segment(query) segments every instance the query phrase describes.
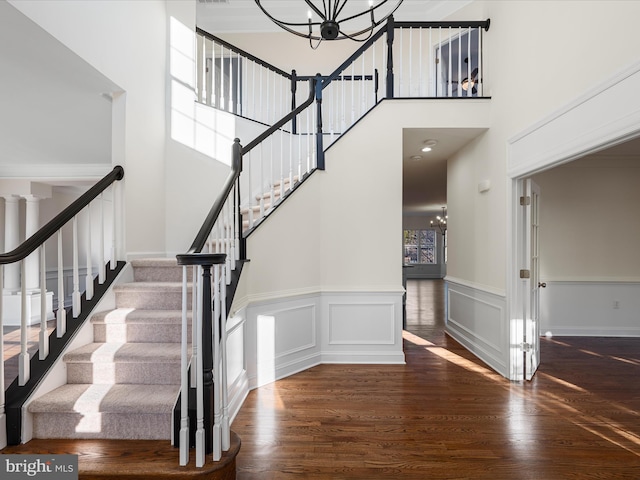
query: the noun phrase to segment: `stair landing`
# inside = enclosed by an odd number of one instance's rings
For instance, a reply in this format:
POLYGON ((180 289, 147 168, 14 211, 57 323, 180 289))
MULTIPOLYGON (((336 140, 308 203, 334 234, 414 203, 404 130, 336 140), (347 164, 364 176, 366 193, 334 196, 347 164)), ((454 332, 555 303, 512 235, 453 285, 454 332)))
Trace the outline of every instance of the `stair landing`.
POLYGON ((212 462, 210 454, 203 468, 195 467, 195 450, 191 450, 189 464, 183 467, 179 465, 179 450, 170 445, 169 441, 141 440, 54 440, 34 439, 25 444, 7 447, 0 452, 4 454, 78 454, 79 480, 99 480, 112 479, 141 480, 147 479, 162 480, 191 479, 222 480, 234 480, 236 471, 236 457, 240 448, 240 439, 232 430, 230 450, 223 452, 220 462, 212 462))

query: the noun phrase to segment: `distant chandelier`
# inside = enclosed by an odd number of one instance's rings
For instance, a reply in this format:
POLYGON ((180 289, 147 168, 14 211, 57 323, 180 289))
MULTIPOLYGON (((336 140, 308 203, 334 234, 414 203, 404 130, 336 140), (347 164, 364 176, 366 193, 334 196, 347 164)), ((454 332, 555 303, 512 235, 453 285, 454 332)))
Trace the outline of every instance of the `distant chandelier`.
POLYGON ((446 213, 446 208, 442 206, 442 216, 438 215, 436 218, 436 222, 435 223, 432 219, 430 222, 432 228, 436 227, 439 228, 441 234, 444 235, 447 229, 447 222, 448 216, 446 213))
POLYGON ((375 28, 386 21, 398 8, 404 0, 381 0, 375 6, 373 0, 368 1, 368 8, 363 9, 355 7, 344 10, 348 0, 304 0, 309 8, 307 22, 292 22, 278 19, 268 12, 263 3, 269 3, 262 0, 254 0, 258 6, 267 17, 284 30, 301 37, 307 38, 312 48, 317 48, 322 40, 338 40, 349 39, 361 42, 371 37, 375 28), (368 26, 363 29, 360 21, 358 27, 354 26, 358 20, 364 20, 368 22, 368 26), (320 19, 314 21, 314 13, 320 19), (382 17, 376 20, 376 13, 382 17), (342 18, 338 18, 341 14, 346 15, 342 18), (312 41, 319 42, 314 46, 312 41), (343 29, 351 30, 349 33, 343 29))

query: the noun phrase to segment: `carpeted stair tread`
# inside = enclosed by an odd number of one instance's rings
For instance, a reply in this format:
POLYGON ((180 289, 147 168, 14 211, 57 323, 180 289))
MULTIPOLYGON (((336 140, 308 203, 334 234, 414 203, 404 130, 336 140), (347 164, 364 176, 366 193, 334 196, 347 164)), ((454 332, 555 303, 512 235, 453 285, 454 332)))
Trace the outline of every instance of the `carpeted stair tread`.
POLYGON ((180 385, 117 384, 113 385, 66 384, 46 394, 32 402, 28 408, 31 413, 72 413, 77 414, 99 412, 103 413, 148 414, 170 413, 177 398, 180 385))
POLYGON ((96 362, 113 363, 124 363, 143 362, 166 363, 179 364, 180 360, 180 353, 181 345, 177 343, 91 343, 70 352, 64 355, 64 361, 68 363, 77 363, 81 362, 88 363, 96 362))

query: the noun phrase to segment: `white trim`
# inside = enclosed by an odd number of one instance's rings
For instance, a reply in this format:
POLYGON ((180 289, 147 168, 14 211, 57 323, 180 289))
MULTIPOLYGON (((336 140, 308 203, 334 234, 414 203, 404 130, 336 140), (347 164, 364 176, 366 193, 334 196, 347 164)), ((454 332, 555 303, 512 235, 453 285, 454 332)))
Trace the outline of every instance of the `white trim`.
POLYGON ((447 275, 444 279, 445 281, 450 283, 459 285, 479 291, 487 293, 492 295, 496 295, 502 297, 506 296, 505 290, 481 284, 458 278, 453 276, 447 275))
POLYGON ((26 178, 34 180, 46 180, 44 179, 58 180, 62 179, 70 181, 75 180, 96 180, 102 178, 113 170, 113 165, 109 164, 23 164, 0 165, 0 177, 9 178, 26 178))
POLYGON ((640 62, 636 62, 611 78, 595 87, 508 140, 507 147, 507 173, 510 178, 520 178, 574 160, 583 156, 623 142, 640 135, 640 103, 630 101, 629 92, 636 91, 640 83, 640 62))

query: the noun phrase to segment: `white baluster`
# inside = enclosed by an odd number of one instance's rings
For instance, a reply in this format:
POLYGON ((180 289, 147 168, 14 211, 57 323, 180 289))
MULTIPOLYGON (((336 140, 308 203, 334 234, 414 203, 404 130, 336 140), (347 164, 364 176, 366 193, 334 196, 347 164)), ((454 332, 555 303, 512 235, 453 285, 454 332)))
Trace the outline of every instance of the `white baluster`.
POLYGON ((117 182, 112 184, 110 188, 112 197, 112 213, 111 236, 110 261, 109 264, 112 271, 116 269, 116 220, 117 216, 116 201, 117 196, 116 191, 119 182, 117 182))
POLYGON ((235 220, 234 225, 235 230, 234 237, 235 250, 236 261, 240 259, 240 248, 239 241, 241 233, 241 226, 240 224, 241 220, 239 212, 240 199, 239 182, 239 178, 234 188, 234 196, 235 200, 234 205, 234 216, 235 220))
POLYGON ((4 378, 5 374, 4 369, 4 340, 3 297, 2 293, 3 289, 4 265, 0 265, 0 358, 3 361, 0 361, 0 450, 7 446, 6 423, 5 402, 6 404, 5 395, 5 382, 4 378))
MULTIPOLYGON (((457 96, 460 97, 462 96, 462 87, 461 89, 462 81, 461 71, 462 69, 462 54, 463 56, 461 40, 462 42, 462 32, 460 26, 458 29, 458 53, 457 57, 458 61, 457 76, 458 74, 457 83, 458 87, 457 88, 457 96)), ((467 62, 470 63, 470 57, 467 62)))
MULTIPOLYGON (((431 81, 434 76, 437 75, 437 68, 434 68, 434 72, 432 74, 430 70, 434 64, 433 54, 432 33, 433 28, 429 27, 429 35, 428 52, 429 52, 428 56, 429 62, 428 60, 427 72, 429 87, 427 92, 427 96, 431 96, 434 89, 431 85, 431 81)), ((437 76, 436 79, 437 81, 437 76)))
POLYGON ((191 388, 195 388, 197 385, 197 359, 199 347, 198 339, 197 316, 199 315, 200 305, 198 305, 197 291, 198 281, 198 269, 196 266, 192 266, 192 323, 192 351, 190 363, 191 367, 190 371, 191 375, 190 384, 191 388))
POLYGON ((361 109, 359 117, 360 119, 366 111, 366 97, 365 99, 366 93, 365 64, 365 57, 363 53, 362 58, 362 64, 361 87, 361 109))
POLYGON ((19 358, 19 385, 24 386, 28 381, 30 377, 30 368, 28 348, 28 320, 30 316, 30 309, 28 309, 26 290, 26 259, 24 259, 20 262, 21 266, 21 328, 20 334, 21 344, 19 358))
POLYGON ((227 111, 226 95, 225 86, 225 61, 224 47, 222 44, 220 47, 220 63, 221 67, 220 72, 221 72, 220 77, 220 101, 219 108, 222 110, 227 111))
POLYGON ((234 108, 233 87, 235 78, 233 74, 233 52, 229 49, 229 82, 228 91, 229 89, 228 98, 228 106, 227 111, 234 114, 234 108))
POLYGON ((212 53, 209 76, 210 86, 208 90, 209 102, 208 104, 214 107, 218 107, 217 97, 216 86, 217 88, 216 75, 217 71, 216 66, 216 43, 212 41, 211 44, 212 48, 211 49, 212 53))
POLYGON ((447 96, 452 98, 452 42, 452 38, 451 27, 449 27, 448 44, 448 54, 449 58, 448 65, 448 92, 447 96))
POLYGON ((49 355, 49 344, 47 332, 47 308, 46 285, 46 273, 45 250, 45 244, 43 243, 39 249, 40 255, 40 320, 39 343, 39 359, 44 360, 49 355))
POLYGON ((482 52, 483 48, 482 41, 482 27, 478 27, 478 71, 476 83, 477 85, 477 92, 478 96, 484 96, 483 87, 484 83, 483 79, 482 68, 482 52))
POLYGON ((274 143, 273 135, 271 135, 268 140, 269 140, 270 151, 269 158, 270 172, 269 176, 270 192, 270 205, 268 210, 271 210, 273 208, 275 201, 275 184, 274 161, 274 150, 273 141, 274 143))
POLYGON ((236 100, 236 114, 242 115, 242 111, 240 99, 241 99, 241 74, 240 76, 241 68, 242 58, 239 53, 237 53, 236 72, 236 90, 235 94, 236 100))
POLYGON ((404 54, 403 45, 403 29, 399 29, 398 32, 400 40, 400 54, 398 76, 398 80, 397 84, 398 92, 397 96, 402 96, 404 78, 403 71, 403 58, 404 54))
POLYGON ((420 97, 424 96, 422 92, 423 92, 423 71, 422 62, 423 58, 422 51, 422 27, 419 27, 419 64, 418 66, 419 76, 418 80, 419 84, 419 91, 418 96, 420 97))
POLYGON ((298 141, 298 150, 297 154, 298 164, 298 177, 302 179, 302 161, 303 155, 302 140, 301 127, 302 127, 301 123, 302 117, 301 115, 297 115, 297 133, 296 133, 298 141))
POLYGON ((220 301, 221 315, 221 321, 215 324, 221 323, 219 347, 219 377, 216 377, 216 384, 219 378, 221 394, 222 394, 221 401, 222 418, 221 419, 221 445, 223 451, 227 451, 230 447, 230 431, 228 407, 227 362, 226 349, 227 333, 226 287, 230 279, 224 280, 224 271, 222 272, 223 278, 221 282, 221 297, 220 301))
POLYGON ((202 103, 204 98, 203 93, 204 88, 203 73, 205 69, 204 66, 204 62, 205 58, 204 53, 204 37, 199 34, 196 37, 196 70, 197 68, 196 77, 196 81, 197 101, 202 103))
MULTIPOLYGON (((198 352, 196 356, 196 431, 195 435, 196 451, 196 465, 198 468, 203 466, 205 462, 205 431, 204 427, 203 378, 203 357, 202 352, 198 352)), ((202 267, 198 266, 197 301, 199 307, 197 316, 196 329, 197 343, 199 346, 203 345, 202 328, 202 306, 203 292, 202 267)))
POLYGON ((73 282, 72 305, 72 315, 75 319, 80 315, 80 305, 81 297, 79 281, 78 248, 78 237, 77 214, 72 221, 72 239, 73 249, 72 253, 73 269, 73 282))
POLYGON ((468 57, 467 66, 467 73, 466 78, 468 79, 467 96, 472 97, 474 84, 472 82, 471 72, 472 70, 471 66, 472 62, 471 41, 471 33, 472 31, 470 26, 467 33, 467 59, 468 57))
POLYGON ((56 318, 56 327, 57 337, 60 338, 66 333, 66 312, 64 304, 65 299, 64 278, 63 252, 62 229, 58 231, 58 286, 58 306, 56 318))
POLYGON ((86 209, 87 213, 87 233, 86 262, 85 290, 85 292, 87 301, 93 299, 94 290, 93 286, 92 263, 92 235, 91 208, 91 204, 88 204, 86 209))
POLYGON ((181 337, 181 414, 179 438, 180 458, 180 466, 187 465, 189 456, 189 429, 188 406, 189 387, 188 376, 188 330, 187 307, 188 298, 187 291, 187 284, 188 268, 185 264, 182 268, 183 272, 182 289, 182 312, 181 337))
POLYGON ((346 96, 345 92, 346 86, 346 82, 344 72, 342 72, 341 86, 342 98, 342 106, 341 110, 342 114, 341 119, 342 117, 341 128, 341 134, 345 133, 346 127, 346 96))
MULTIPOLYGON (((354 93, 355 85, 355 61, 351 65, 351 99, 350 97, 351 105, 351 120, 350 127, 355 123, 355 92, 354 93)), ((314 114, 314 127, 315 125, 315 116, 314 114)), ((315 127, 312 131, 315 132, 315 127)))
POLYGON ((105 253, 104 238, 105 234, 104 217, 104 197, 102 192, 99 197, 100 211, 100 220, 99 249, 99 283, 102 284, 104 283, 106 274, 105 267, 105 253))
POLYGON ((409 27, 409 69, 408 92, 408 96, 412 98, 412 76, 413 58, 412 54, 413 46, 413 34, 412 27, 409 27))
POLYGON ((376 46, 377 42, 374 42, 372 46, 372 72, 373 78, 372 82, 373 98, 374 104, 377 103, 376 100, 377 95, 376 86, 376 46))
POLYGON ((213 337, 213 358, 214 390, 213 395, 214 401, 213 449, 213 460, 218 461, 221 457, 221 439, 220 422, 221 418, 220 405, 220 366, 219 357, 220 325, 219 318, 220 312, 220 298, 219 289, 222 282, 220 280, 220 265, 214 265, 214 303, 213 322, 214 326, 213 337))

